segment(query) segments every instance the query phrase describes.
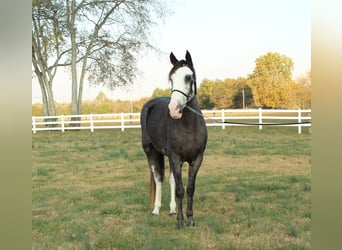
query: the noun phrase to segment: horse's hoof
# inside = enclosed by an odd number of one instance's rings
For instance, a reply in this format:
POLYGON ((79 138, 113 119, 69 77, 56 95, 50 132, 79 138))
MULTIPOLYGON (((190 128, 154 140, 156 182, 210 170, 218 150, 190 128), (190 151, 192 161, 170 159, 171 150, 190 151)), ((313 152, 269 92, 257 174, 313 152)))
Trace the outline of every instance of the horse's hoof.
POLYGON ((196 227, 195 226, 194 220, 189 220, 188 225, 188 226, 192 227, 196 227))
POLYGON ((152 212, 151 215, 154 216, 159 216, 159 213, 156 213, 152 212))
POLYGON ((178 231, 179 230, 183 229, 183 223, 178 223, 177 226, 178 231))
POLYGON ((176 215, 178 214, 175 212, 169 212, 169 215, 170 217, 176 215))

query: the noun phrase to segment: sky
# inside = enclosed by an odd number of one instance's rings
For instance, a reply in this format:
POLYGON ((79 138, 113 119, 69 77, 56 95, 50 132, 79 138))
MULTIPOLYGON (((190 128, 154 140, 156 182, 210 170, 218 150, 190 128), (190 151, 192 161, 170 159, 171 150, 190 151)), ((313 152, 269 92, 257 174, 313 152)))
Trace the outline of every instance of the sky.
MULTIPOLYGON (((269 52, 275 52, 292 58, 294 62, 293 79, 302 76, 311 70, 311 2, 307 0, 213 0, 209 1, 203 0, 174 0, 169 4, 173 13, 151 30, 151 42, 163 52, 159 54, 144 51, 138 61, 138 67, 140 72, 131 88, 127 89, 115 89, 111 91, 103 87, 89 86, 88 82, 85 82, 83 100, 94 100, 99 92, 104 92, 109 99, 136 100, 146 96, 150 96, 155 88, 165 89, 169 87, 167 76, 170 69, 169 55, 172 50, 178 59, 184 59, 186 50, 190 51, 196 72, 198 85, 205 78, 213 80, 231 78, 244 77, 253 72, 255 65, 255 60, 269 52)), ((71 75, 60 69, 53 86, 55 101, 60 102, 71 102, 71 75)), ((32 85, 32 103, 41 103, 41 95, 38 83, 33 78, 32 85)))

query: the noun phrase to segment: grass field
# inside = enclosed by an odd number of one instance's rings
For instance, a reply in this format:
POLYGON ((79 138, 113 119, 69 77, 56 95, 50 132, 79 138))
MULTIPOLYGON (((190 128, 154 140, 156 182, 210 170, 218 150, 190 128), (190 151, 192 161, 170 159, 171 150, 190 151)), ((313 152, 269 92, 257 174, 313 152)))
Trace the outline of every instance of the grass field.
MULTIPOLYGON (((311 139, 307 129, 303 129, 303 134, 298 135, 295 128, 279 128, 269 127, 260 131, 255 127, 234 127, 223 130, 219 128, 209 128, 209 138, 202 166, 198 174, 194 202, 195 228, 185 226, 183 230, 176 230, 176 218, 168 216, 169 192, 168 177, 164 183, 161 216, 152 216, 149 204, 149 172, 146 159, 140 144, 140 129, 121 130, 98 130, 93 133, 88 131, 40 132, 32 135, 32 249, 311 249, 311 139)), ((183 166, 185 185, 188 166, 183 166)))

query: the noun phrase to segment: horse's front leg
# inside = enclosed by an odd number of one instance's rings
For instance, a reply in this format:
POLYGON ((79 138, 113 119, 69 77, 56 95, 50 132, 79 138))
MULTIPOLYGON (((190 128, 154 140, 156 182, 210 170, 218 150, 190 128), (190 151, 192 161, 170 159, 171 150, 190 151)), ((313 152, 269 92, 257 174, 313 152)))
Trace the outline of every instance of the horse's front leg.
POLYGON ((177 228, 180 229, 183 227, 183 222, 184 218, 182 208, 182 203, 184 195, 184 189, 182 181, 182 172, 181 170, 182 166, 182 162, 178 161, 170 160, 170 165, 174 176, 176 192, 177 208, 177 228))
POLYGON ((188 177, 187 196, 187 208, 186 213, 188 220, 188 225, 191 226, 195 226, 195 224, 193 216, 193 198, 195 190, 195 183, 197 174, 200 167, 203 159, 203 155, 202 154, 197 157, 195 161, 190 164, 188 172, 188 177))

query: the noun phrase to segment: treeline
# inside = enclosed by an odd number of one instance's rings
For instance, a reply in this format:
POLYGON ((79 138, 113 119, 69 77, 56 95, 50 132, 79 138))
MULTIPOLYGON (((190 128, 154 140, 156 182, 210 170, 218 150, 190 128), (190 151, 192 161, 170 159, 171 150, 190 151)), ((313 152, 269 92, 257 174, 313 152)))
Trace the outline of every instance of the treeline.
MULTIPOLYGON (((248 86, 248 79, 242 78, 235 79, 215 80, 204 79, 201 83, 198 89, 198 96, 197 96, 199 104, 202 109, 223 109, 246 108, 252 108, 259 107, 255 102, 252 89, 248 86)), ((151 97, 144 97, 137 101, 133 101, 111 100, 102 92, 100 92, 94 101, 86 101, 82 103, 83 114, 87 114, 91 113, 95 114, 129 112, 140 112, 141 109, 145 102, 152 98, 163 96, 170 96, 171 92, 170 89, 163 89, 155 88, 151 97)), ((287 88, 287 92, 288 98, 284 98, 288 101, 275 108, 302 109, 311 108, 311 84, 309 84, 309 74, 300 78, 296 81, 292 81, 287 88)), ((56 110, 58 115, 62 114, 67 115, 71 115, 71 103, 56 103, 56 110)), ((42 104, 32 104, 32 116, 43 116, 43 109, 42 104)), ((266 106, 261 106, 264 108, 273 108, 266 106)))
MULTIPOLYGON (((83 114, 88 114, 92 113, 95 114, 118 113, 125 112, 123 113, 135 112, 139 112, 146 101, 150 99, 150 97, 144 97, 137 101, 130 101, 114 100, 108 99, 106 95, 102 92, 100 92, 94 101, 83 101, 82 106, 83 114)), ((71 103, 55 103, 57 115, 71 115, 71 103)), ((43 116, 43 104, 32 104, 32 116, 43 116)))
MULTIPOLYGON (((197 91, 199 104, 202 109, 221 109, 250 108, 263 107, 261 108, 306 109, 311 108, 311 72, 295 80, 292 80, 293 60, 287 56, 270 52, 256 59, 256 65, 254 71, 245 78, 240 77, 235 79, 213 80, 205 79, 200 83, 197 91)), ((83 114, 92 113, 96 114, 103 113, 139 112, 144 104, 148 99, 160 96, 170 96, 170 89, 162 89, 156 88, 151 97, 143 98, 137 101, 113 101, 107 98, 104 93, 100 93, 94 101, 87 101, 82 103, 83 114)), ((57 114, 71 114, 71 104, 66 103, 58 104, 57 102, 56 107, 57 114)), ((43 115, 43 109, 42 105, 36 104, 32 106, 32 115, 43 115)))
MULTIPOLYGON (((215 80, 204 79, 197 90, 197 97, 199 104, 202 109, 221 109, 238 108, 251 107, 253 100, 253 96, 251 90, 246 83, 246 79, 242 78, 235 79, 215 80)), ((153 98, 161 96, 170 96, 171 94, 170 89, 162 89, 156 88, 152 95, 153 98)))
POLYGON ((289 57, 276 53, 268 52, 268 53, 256 59, 256 65, 254 71, 245 78, 218 80, 209 80, 205 79, 200 85, 198 92, 198 97, 201 107, 207 109, 221 109, 254 107, 273 108, 304 109, 311 108, 311 72, 310 72, 296 80, 292 80, 293 60, 289 57))
POLYGON ((240 78, 236 79, 214 80, 203 80, 198 90, 198 100, 201 108, 208 109, 224 109, 247 108, 254 108, 258 107, 267 108, 297 109, 299 108, 304 109, 311 108, 311 84, 309 84, 310 80, 306 77, 302 77, 296 81, 291 81, 287 84, 285 86, 272 89, 273 94, 268 91, 258 93, 258 99, 256 99, 255 90, 253 90, 249 79, 240 78))
MULTIPOLYGON (((218 80, 214 80, 204 79, 197 90, 198 96, 197 96, 199 104, 202 109, 227 109, 250 108, 258 108, 256 107, 269 108, 296 109, 300 108, 305 109, 311 108, 311 86, 310 73, 296 80, 292 80, 280 87, 270 88, 270 90, 259 91, 257 100, 256 97, 257 90, 253 90, 253 84, 250 79, 243 78, 218 80)), ((165 96, 170 96, 170 89, 156 89, 153 93, 152 97, 165 96)))

